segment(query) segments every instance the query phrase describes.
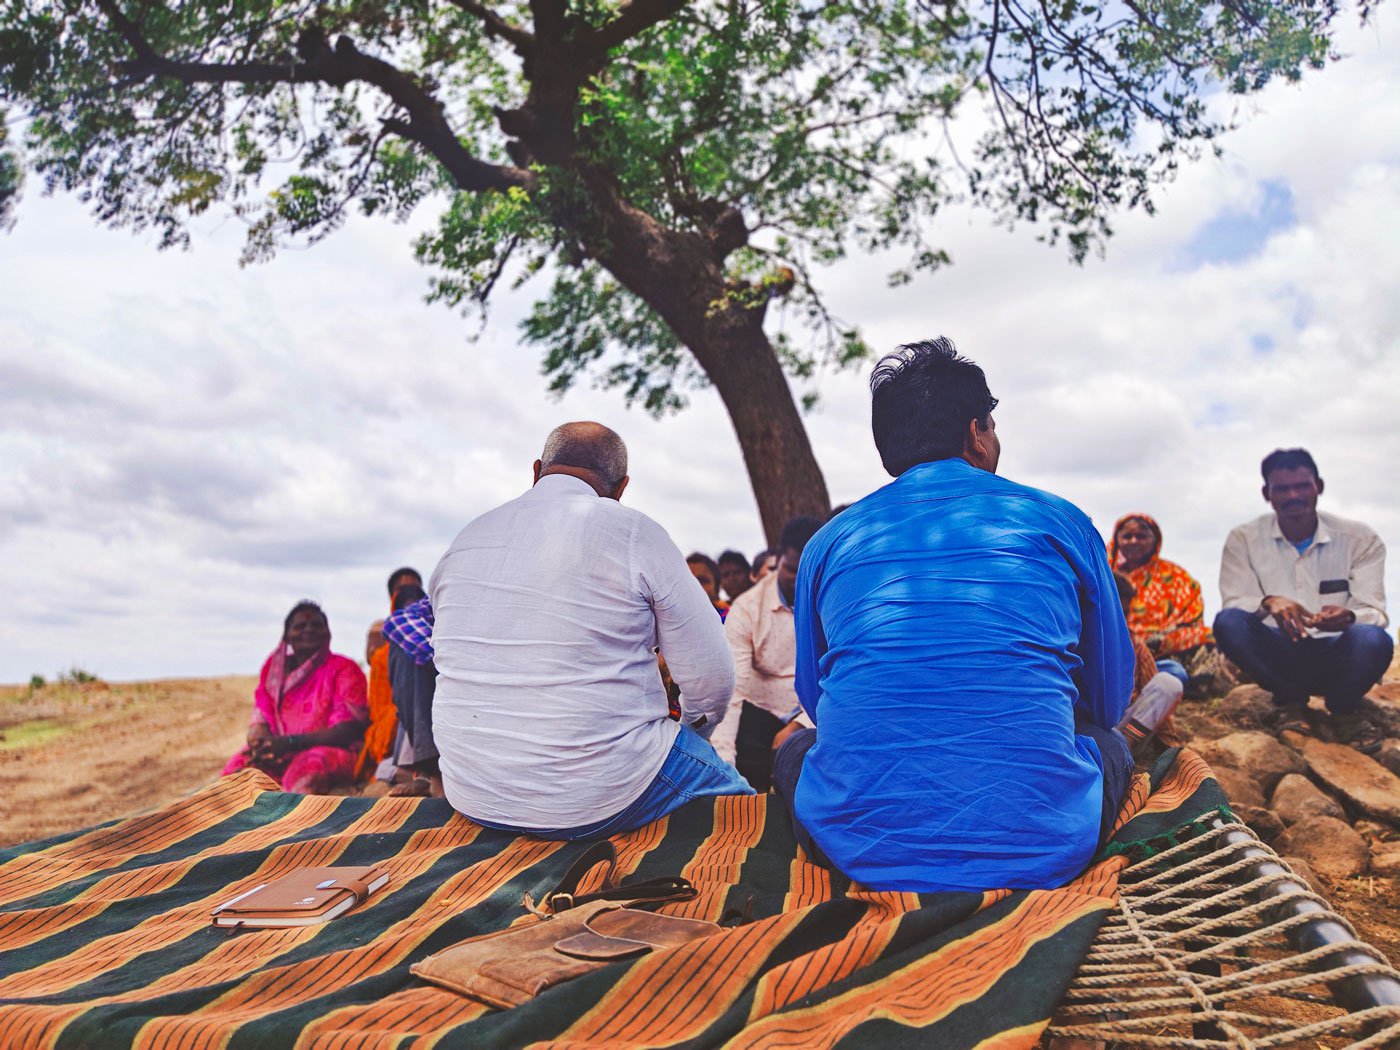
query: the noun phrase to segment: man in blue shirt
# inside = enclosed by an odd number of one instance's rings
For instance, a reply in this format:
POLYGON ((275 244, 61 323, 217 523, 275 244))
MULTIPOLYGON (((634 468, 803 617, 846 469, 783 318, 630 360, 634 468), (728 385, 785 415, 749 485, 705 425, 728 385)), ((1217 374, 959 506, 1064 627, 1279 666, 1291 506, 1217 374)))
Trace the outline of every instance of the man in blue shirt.
POLYGON ((1131 777, 1132 754, 1117 729, 1132 690, 1134 653, 1102 541, 1085 514, 1061 498, 996 477, 1000 446, 991 414, 996 405, 981 369, 940 339, 902 347, 878 363, 871 377, 874 439, 892 482, 830 520, 804 550, 796 590, 796 691, 817 728, 794 733, 778 752, 773 781, 808 855, 875 889, 926 891, 1055 886, 1070 880, 1087 865, 1108 830, 1131 777))

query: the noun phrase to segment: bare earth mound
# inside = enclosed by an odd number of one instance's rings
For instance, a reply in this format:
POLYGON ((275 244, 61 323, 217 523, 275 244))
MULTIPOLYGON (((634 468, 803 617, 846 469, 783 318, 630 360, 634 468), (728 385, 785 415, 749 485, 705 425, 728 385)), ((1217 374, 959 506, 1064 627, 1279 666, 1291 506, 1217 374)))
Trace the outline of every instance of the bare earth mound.
POLYGON ((116 684, 52 685, 35 691, 24 687, 0 687, 0 846, 42 838, 160 807, 187 795, 213 780, 245 738, 256 680, 252 675, 221 678, 116 684))

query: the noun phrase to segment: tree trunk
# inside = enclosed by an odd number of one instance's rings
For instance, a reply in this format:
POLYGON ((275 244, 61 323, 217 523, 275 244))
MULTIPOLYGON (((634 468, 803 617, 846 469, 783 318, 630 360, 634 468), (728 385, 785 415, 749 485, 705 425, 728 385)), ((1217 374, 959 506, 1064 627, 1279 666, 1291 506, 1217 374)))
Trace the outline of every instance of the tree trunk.
POLYGON ((797 515, 812 515, 824 520, 830 509, 828 490, 805 431, 805 426, 778 358, 760 323, 748 325, 727 325, 704 341, 706 345, 688 344, 719 394, 734 427, 759 510, 763 531, 769 545, 775 545, 784 522, 797 515))
POLYGON ((722 262, 729 249, 700 234, 667 230, 650 216, 620 199, 608 179, 594 181, 594 205, 605 219, 583 238, 600 247, 596 258, 621 284, 655 310, 690 350, 722 399, 739 442, 768 544, 775 545, 784 523, 799 513, 825 518, 830 508, 828 492, 780 361, 762 327, 767 305, 737 306, 727 287, 722 262))

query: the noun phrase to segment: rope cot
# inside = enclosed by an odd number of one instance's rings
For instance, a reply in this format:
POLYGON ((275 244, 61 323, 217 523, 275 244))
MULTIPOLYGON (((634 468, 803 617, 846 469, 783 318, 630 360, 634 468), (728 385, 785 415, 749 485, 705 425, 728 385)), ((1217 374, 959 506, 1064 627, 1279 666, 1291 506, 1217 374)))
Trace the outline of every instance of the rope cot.
POLYGON ((1198 825, 1199 834, 1157 851, 1141 850, 1120 876, 1120 904, 1104 923, 1047 1032, 1053 1036, 1105 1041, 1114 1046, 1251 1049, 1349 1046, 1359 1050, 1400 1045, 1400 974, 1246 826, 1227 814, 1198 825))

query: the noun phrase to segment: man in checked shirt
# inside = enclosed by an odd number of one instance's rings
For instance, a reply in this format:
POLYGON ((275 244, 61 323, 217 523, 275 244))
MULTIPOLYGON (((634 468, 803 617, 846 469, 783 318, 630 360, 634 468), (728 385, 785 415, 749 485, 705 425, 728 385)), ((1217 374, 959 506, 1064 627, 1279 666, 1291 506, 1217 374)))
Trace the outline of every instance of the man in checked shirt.
POLYGON ((1359 711, 1363 696, 1385 673, 1393 654, 1384 597, 1384 544, 1369 526, 1316 510, 1324 485, 1312 456, 1302 448, 1275 450, 1262 461, 1263 495, 1273 511, 1233 530, 1225 543, 1220 576, 1223 606, 1213 625, 1219 649, 1272 695, 1280 710, 1276 729, 1308 733, 1307 707, 1310 696, 1323 695, 1336 736, 1363 754, 1378 751, 1382 735, 1359 711))

